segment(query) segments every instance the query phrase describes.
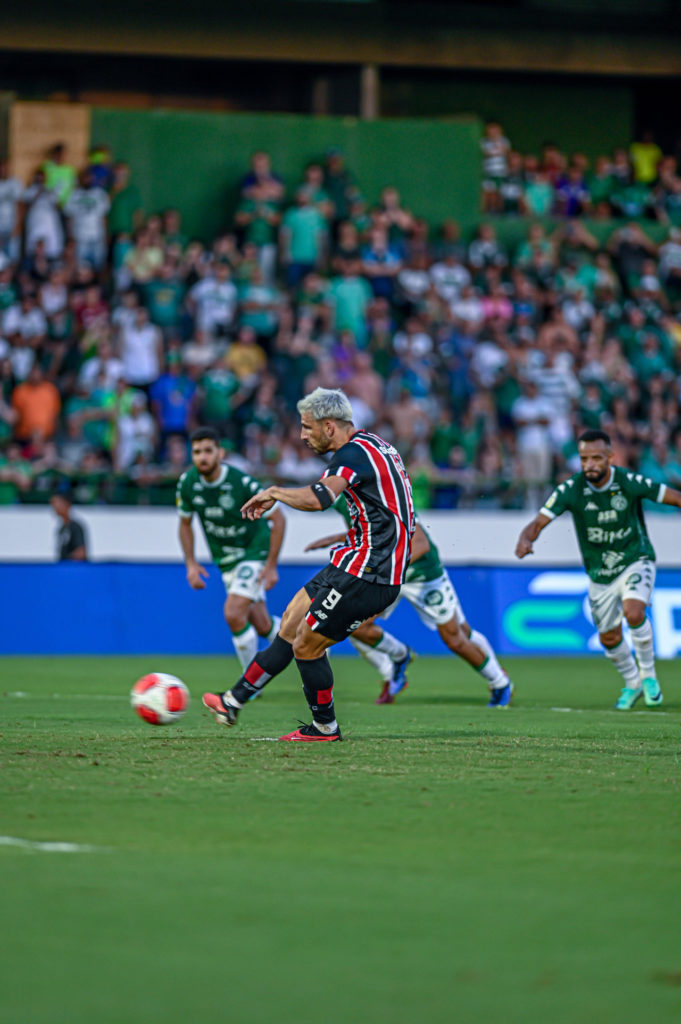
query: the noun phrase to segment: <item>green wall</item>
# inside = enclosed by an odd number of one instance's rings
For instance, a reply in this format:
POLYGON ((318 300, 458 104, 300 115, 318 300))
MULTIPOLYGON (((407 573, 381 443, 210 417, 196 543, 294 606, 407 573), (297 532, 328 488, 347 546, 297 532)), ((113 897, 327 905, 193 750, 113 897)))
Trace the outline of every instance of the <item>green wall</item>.
POLYGON ((181 208, 186 232, 208 239, 230 224, 238 196, 238 183, 248 167, 250 154, 260 147, 271 152, 274 169, 283 176, 290 194, 301 180, 305 162, 322 156, 328 146, 340 145, 367 201, 375 203, 383 186, 391 183, 400 190, 405 205, 434 224, 453 216, 466 228, 476 221, 479 208, 479 151, 480 123, 472 118, 445 121, 399 120, 368 122, 345 118, 323 118, 282 115, 208 114, 159 110, 144 111, 92 108, 92 141, 109 144, 117 158, 129 161, 146 208, 150 211, 173 205, 181 208))
POLYGON ((445 78, 407 82, 399 73, 387 77, 382 84, 382 108, 384 113, 431 117, 468 114, 484 120, 493 116, 501 121, 513 146, 521 152, 539 152, 542 141, 552 139, 569 152, 580 150, 592 158, 617 146, 630 143, 633 131, 634 109, 633 88, 625 82, 609 79, 585 81, 545 76, 499 79, 492 81, 458 78, 455 73, 445 78))

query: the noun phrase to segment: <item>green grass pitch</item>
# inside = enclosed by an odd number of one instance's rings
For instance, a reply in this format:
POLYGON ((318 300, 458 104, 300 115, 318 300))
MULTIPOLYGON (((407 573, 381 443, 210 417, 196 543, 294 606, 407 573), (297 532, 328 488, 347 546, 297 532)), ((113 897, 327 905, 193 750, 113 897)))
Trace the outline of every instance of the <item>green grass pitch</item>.
POLYGON ((479 677, 453 658, 418 659, 410 671, 410 686, 394 706, 375 707, 377 686, 369 667, 355 658, 335 659, 337 708, 347 743, 295 746, 259 741, 291 730, 306 713, 296 671, 289 669, 229 732, 217 726, 199 703, 202 689, 221 689, 236 676, 233 659, 158 657, 4 659, 0 727, 0 833, 6 838, 85 845, 78 853, 0 844, 0 1018, 4 1024, 341 1024, 388 1021, 394 1024, 673 1022, 681 1020, 680 774, 681 700, 677 664, 662 663, 663 709, 619 714, 611 710, 619 688, 616 672, 603 660, 506 659, 517 685, 515 706, 506 712, 485 710, 486 690, 479 677), (135 718, 126 698, 134 679, 152 669, 177 674, 189 684, 194 703, 180 725, 156 729, 135 718))

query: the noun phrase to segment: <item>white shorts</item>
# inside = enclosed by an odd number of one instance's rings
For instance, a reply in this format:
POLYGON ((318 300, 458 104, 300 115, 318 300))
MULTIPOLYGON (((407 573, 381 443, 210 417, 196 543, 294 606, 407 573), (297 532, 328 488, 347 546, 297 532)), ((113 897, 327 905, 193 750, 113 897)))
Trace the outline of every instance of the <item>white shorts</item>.
POLYGON ((265 565, 264 561, 242 561, 232 569, 222 573, 222 579, 227 593, 245 597, 255 602, 265 600, 265 590, 260 578, 265 565))
POLYGON ((427 581, 406 583, 402 585, 397 599, 381 614, 380 618, 388 618, 403 596, 414 607, 423 623, 430 629, 435 630, 455 617, 460 624, 464 619, 462 607, 449 577, 446 573, 436 579, 427 581))
POLYGON ((629 599, 641 601, 646 606, 650 604, 656 576, 656 567, 654 562, 644 559, 632 563, 611 582, 607 584, 599 584, 590 580, 589 587, 589 600, 595 626, 600 634, 617 628, 623 620, 623 601, 629 599))

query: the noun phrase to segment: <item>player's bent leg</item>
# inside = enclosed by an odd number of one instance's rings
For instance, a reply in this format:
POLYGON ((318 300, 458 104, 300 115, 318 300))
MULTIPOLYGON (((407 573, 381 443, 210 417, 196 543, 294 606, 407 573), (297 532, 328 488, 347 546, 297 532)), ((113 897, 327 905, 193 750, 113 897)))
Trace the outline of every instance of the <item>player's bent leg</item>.
POLYGON ((630 710, 642 694, 638 668, 631 651, 627 644, 623 639, 621 625, 598 635, 604 648, 606 657, 611 661, 622 677, 625 684, 615 705, 616 710, 630 710))
POLYGON ((485 678, 490 688, 490 699, 487 707, 506 708, 510 705, 513 694, 513 685, 508 676, 500 666, 490 645, 483 635, 473 631, 465 619, 459 622, 455 616, 447 622, 438 626, 438 632, 448 648, 463 659, 485 678), (489 651, 489 655, 482 644, 476 641, 480 637, 489 651))
POLYGON ((275 615, 271 615, 264 600, 259 600, 252 603, 249 610, 249 620, 255 629, 258 635, 263 638, 270 644, 279 631, 281 624, 281 618, 275 615))
POLYGON ((253 602, 251 598, 238 594, 230 593, 225 601, 224 612, 225 618, 232 634, 232 641, 243 672, 245 671, 257 652, 258 646, 257 632, 249 620, 249 612, 253 602))
POLYGON ((283 740, 297 742, 334 741, 343 739, 336 719, 333 698, 333 675, 326 651, 335 641, 313 631, 304 620, 299 626, 293 646, 293 651, 300 674, 304 693, 313 717, 313 722, 279 738, 283 740))
POLYGON ((652 625, 646 614, 646 606, 642 601, 634 599, 624 599, 623 604, 624 615, 629 625, 636 659, 641 679, 641 684, 646 705, 651 707, 658 706, 663 703, 663 696, 656 677, 654 646, 652 625))
POLYGON ((392 634, 377 625, 374 616, 355 630, 350 639, 360 654, 376 668, 382 679, 382 690, 376 701, 377 704, 393 703, 395 695, 407 687, 406 670, 414 655, 410 648, 392 634))
POLYGON ((304 588, 295 594, 284 613, 280 632, 266 650, 257 653, 244 673, 232 689, 220 694, 203 694, 203 703, 214 715, 221 724, 233 726, 243 705, 255 695, 273 678, 284 670, 294 658, 292 642, 295 638, 297 626, 309 607, 311 600, 304 588), (229 713, 225 712, 225 708, 230 708, 229 713))
POLYGON ((381 690, 376 702, 377 704, 394 703, 394 698, 389 695, 390 682, 392 678, 394 665, 392 659, 386 654, 375 649, 376 633, 380 635, 381 631, 379 627, 375 627, 372 622, 362 624, 349 638, 350 642, 360 656, 368 662, 377 672, 381 680, 381 690))

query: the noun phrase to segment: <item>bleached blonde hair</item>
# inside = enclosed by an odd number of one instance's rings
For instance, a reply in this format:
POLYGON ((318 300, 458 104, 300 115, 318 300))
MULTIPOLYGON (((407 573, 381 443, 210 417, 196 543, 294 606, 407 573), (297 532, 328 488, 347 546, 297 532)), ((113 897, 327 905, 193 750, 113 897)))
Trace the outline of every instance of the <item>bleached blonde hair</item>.
POLYGON ((331 419, 349 423, 353 423, 353 414, 351 404, 344 392, 339 389, 329 389, 318 387, 313 391, 297 402, 297 409, 300 414, 309 413, 315 421, 331 419))

